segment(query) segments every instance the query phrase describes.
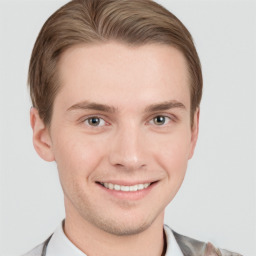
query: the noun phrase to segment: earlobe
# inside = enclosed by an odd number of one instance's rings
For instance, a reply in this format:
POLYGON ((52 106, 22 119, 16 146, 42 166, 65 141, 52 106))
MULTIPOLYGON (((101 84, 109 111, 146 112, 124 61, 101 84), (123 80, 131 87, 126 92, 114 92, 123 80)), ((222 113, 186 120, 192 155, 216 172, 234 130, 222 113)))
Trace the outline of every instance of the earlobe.
POLYGON ((194 114, 194 118, 193 127, 191 129, 191 145, 190 150, 189 159, 191 159, 194 153, 195 147, 197 142, 199 130, 199 124, 200 110, 201 109, 197 108, 194 114))
POLYGON ((30 111, 30 122, 33 132, 33 144, 36 151, 40 157, 46 161, 54 161, 54 155, 52 149, 52 144, 50 136, 48 127, 46 126, 39 116, 38 111, 36 108, 32 107, 30 111))

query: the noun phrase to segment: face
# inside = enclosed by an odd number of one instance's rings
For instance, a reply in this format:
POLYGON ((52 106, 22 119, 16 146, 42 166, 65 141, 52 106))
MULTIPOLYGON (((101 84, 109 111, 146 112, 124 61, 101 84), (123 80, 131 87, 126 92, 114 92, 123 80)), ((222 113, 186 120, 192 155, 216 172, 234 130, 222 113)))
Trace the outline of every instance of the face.
POLYGON ((138 233, 146 229, 157 220, 163 219, 165 207, 175 196, 184 178, 188 160, 192 156, 197 137, 198 125, 198 111, 195 115, 194 127, 191 128, 190 109, 189 78, 184 57, 178 50, 169 46, 157 45, 147 45, 133 48, 114 42, 106 44, 87 46, 82 45, 71 48, 64 53, 59 64, 59 69, 61 89, 56 98, 54 104, 52 120, 50 128, 45 128, 43 124, 39 125, 39 117, 32 113, 32 125, 34 129, 34 144, 39 154, 46 160, 56 160, 60 179, 64 192, 66 213, 67 217, 74 220, 78 219, 108 233, 119 235, 128 235, 138 233), (36 134, 37 126, 41 128, 40 136, 36 134))

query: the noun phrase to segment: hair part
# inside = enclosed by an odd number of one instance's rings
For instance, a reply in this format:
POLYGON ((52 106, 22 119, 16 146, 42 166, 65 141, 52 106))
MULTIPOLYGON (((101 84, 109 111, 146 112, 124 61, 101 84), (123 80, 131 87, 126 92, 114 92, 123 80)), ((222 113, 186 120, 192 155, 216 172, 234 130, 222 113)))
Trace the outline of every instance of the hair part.
POLYGON ((152 43, 168 45, 176 48, 182 52, 187 62, 190 81, 191 111, 191 125, 193 125, 193 116, 201 101, 203 81, 200 61, 190 33, 177 17, 160 5, 150 0, 73 0, 56 11, 44 24, 37 38, 32 52, 29 69, 28 82, 30 89, 30 94, 33 106, 38 109, 39 115, 46 125, 50 125, 52 114, 54 101, 57 94, 61 87, 58 76, 58 62, 63 52, 69 48, 78 44, 91 44, 102 43, 114 40, 132 46, 139 46, 152 43))

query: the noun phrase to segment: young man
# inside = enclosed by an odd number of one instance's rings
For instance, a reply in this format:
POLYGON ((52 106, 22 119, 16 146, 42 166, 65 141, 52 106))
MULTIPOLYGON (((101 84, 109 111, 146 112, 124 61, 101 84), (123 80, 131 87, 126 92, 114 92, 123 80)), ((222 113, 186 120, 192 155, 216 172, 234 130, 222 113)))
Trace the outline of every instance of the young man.
POLYGON ((61 8, 49 18, 43 27, 35 44, 30 63, 29 76, 30 89, 33 106, 31 110, 31 122, 34 146, 37 152, 44 160, 56 162, 64 194, 66 218, 53 235, 26 255, 66 256, 71 255, 106 256, 165 255, 169 256, 180 255, 192 256, 209 255, 238 255, 175 233, 168 226, 164 226, 164 210, 174 197, 181 185, 186 171, 188 160, 192 157, 198 134, 199 108, 202 92, 202 77, 199 59, 190 34, 181 22, 164 8, 149 0, 74 0, 61 8))

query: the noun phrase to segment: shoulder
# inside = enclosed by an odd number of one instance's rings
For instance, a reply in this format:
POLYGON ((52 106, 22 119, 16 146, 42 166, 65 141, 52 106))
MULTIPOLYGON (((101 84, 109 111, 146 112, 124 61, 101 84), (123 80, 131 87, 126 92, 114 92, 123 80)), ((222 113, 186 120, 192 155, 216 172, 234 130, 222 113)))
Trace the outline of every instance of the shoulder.
POLYGON ((172 230, 172 231, 177 242, 184 256, 243 256, 240 254, 236 253, 214 247, 210 242, 206 243, 186 236, 180 234, 172 230))

